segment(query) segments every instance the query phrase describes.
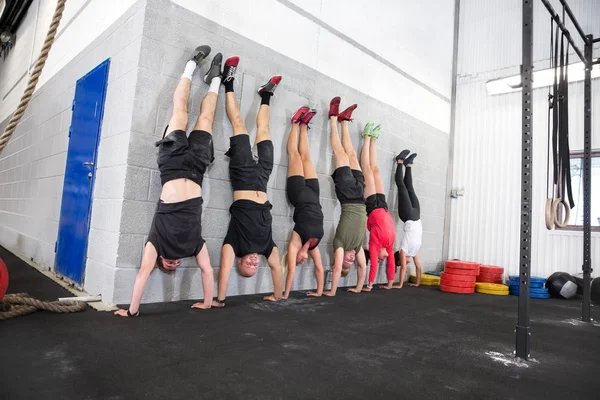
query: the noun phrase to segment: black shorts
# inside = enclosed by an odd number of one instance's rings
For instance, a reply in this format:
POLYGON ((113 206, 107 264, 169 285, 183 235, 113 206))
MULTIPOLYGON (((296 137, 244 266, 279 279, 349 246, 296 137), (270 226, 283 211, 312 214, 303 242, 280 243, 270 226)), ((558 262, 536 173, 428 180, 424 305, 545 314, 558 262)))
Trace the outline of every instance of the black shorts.
POLYGON ((311 179, 306 179, 302 176, 296 175, 287 178, 286 187, 287 197, 291 204, 295 207, 299 204, 304 203, 310 203, 319 204, 320 191, 318 179, 315 178, 311 179))
POLYGON ((185 131, 181 130, 174 130, 167 135, 160 141, 155 144, 159 147, 158 158, 158 164, 160 172, 162 185, 171 180, 183 178, 189 179, 201 186, 204 174, 208 166, 214 159, 214 150, 213 146, 212 135, 206 131, 198 130, 192 131, 188 138, 185 131))
POLYGON ((362 172, 358 170, 353 170, 348 166, 344 166, 336 169, 332 175, 334 181, 336 194, 338 199, 342 205, 349 203, 365 203, 364 193, 365 185, 364 176, 362 172))
POLYGON ((273 168, 273 156, 274 152, 272 140, 267 140, 257 143, 258 161, 255 161, 250 144, 250 140, 248 134, 240 134, 230 138, 230 148, 225 154, 230 157, 229 172, 231 183, 234 191, 241 190, 251 190, 267 192, 267 184, 273 168))
POLYGON ((375 209, 382 208, 386 210, 388 210, 388 206, 386 200, 385 195, 380 193, 376 193, 376 194, 371 195, 367 198, 365 202, 367 211, 367 215, 370 215, 375 209))

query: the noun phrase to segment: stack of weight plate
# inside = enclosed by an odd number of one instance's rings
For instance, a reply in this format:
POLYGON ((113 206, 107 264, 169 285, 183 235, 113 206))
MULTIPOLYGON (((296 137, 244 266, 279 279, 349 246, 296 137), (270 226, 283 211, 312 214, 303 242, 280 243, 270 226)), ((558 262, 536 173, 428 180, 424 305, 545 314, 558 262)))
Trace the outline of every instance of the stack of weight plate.
MULTIPOLYGON (((440 284, 440 277, 433 275, 432 275, 425 273, 426 274, 422 274, 420 284, 426 286, 439 286, 440 284)), ((414 275, 410 275, 410 282, 416 284, 417 279, 416 275, 412 274, 414 275)))
MULTIPOLYGON (((546 280, 545 278, 534 277, 530 277, 530 298, 546 299, 550 297, 548 289, 544 287, 546 280)), ((512 295, 519 296, 519 276, 509 276, 509 280, 505 283, 510 286, 510 294, 512 295)))
POLYGON ((479 293, 491 295, 500 295, 505 296, 509 295, 509 288, 507 285, 501 284, 482 282, 476 282, 475 287, 475 292, 479 293))
POLYGON ((476 277, 479 275, 479 271, 480 265, 476 263, 456 260, 449 260, 445 262, 445 268, 443 273, 441 273, 440 286, 440 290, 445 292, 465 294, 474 294, 476 277))
POLYGON ((485 265, 480 265, 480 272, 477 278, 477 282, 491 283, 498 284, 502 284, 503 280, 504 268, 495 266, 485 265))

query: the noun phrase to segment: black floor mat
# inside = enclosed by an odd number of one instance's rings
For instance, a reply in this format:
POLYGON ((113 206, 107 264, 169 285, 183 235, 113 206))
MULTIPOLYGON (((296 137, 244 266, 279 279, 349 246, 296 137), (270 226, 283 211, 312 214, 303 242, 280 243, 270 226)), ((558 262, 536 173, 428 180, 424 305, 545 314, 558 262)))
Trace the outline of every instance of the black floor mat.
MULTIPOLYGON (((301 293, 282 303, 264 303, 259 296, 232 297, 225 309, 191 310, 192 301, 141 306, 142 316, 137 319, 125 319, 89 309, 82 313, 63 315, 41 312, 0 323, 0 399, 347 399, 466 399, 549 399, 558 398, 599 399, 600 325, 580 323, 580 301, 532 300, 532 362, 516 363, 513 357, 517 303, 517 297, 446 294, 434 288, 421 287, 356 295, 342 291, 336 298, 307 298, 301 293)), ((7 262, 11 275, 10 292, 26 292, 44 299, 53 299, 68 293, 17 258, 0 249, 0 255, 7 262)))

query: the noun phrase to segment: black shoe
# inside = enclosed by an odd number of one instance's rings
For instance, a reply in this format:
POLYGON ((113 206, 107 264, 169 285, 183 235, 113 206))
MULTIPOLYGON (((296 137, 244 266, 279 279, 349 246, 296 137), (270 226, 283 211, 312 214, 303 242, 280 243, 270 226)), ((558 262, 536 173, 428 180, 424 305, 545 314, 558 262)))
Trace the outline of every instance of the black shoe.
POLYGON ((404 164, 405 166, 412 165, 417 155, 417 153, 413 153, 413 154, 406 158, 405 157, 404 164))
POLYGON ((189 61, 194 61, 197 65, 210 54, 211 50, 210 46, 206 45, 202 45, 197 47, 189 61))
POLYGON ((404 163, 405 158, 409 155, 410 151, 411 150, 405 149, 407 150, 403 150, 397 157, 396 155, 396 162, 401 161, 403 161, 404 163))
POLYGON ((208 84, 210 84, 213 78, 221 76, 222 55, 220 52, 215 55, 213 59, 210 67, 204 77, 204 82, 208 84))
POLYGON ((237 56, 232 56, 227 59, 225 63, 225 66, 223 70, 222 79, 222 83, 224 84, 227 82, 232 81, 235 77, 236 72, 239 62, 239 57, 237 56))
POLYGON ((281 76, 274 76, 265 84, 259 88, 258 93, 258 94, 262 96, 263 95, 269 93, 273 95, 276 88, 280 82, 282 78, 281 76))

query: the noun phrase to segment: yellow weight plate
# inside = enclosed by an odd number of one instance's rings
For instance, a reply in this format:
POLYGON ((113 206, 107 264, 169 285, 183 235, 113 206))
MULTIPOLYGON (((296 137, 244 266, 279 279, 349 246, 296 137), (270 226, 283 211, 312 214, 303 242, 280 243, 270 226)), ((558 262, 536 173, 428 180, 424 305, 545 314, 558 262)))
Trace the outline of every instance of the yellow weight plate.
POLYGON ((493 291, 508 291, 508 286, 503 284, 499 284, 482 282, 476 282, 475 286, 477 290, 478 289, 481 289, 493 291))
POLYGON ((475 292, 479 293, 491 295, 496 295, 505 296, 509 295, 509 291, 508 290, 504 291, 490 290, 482 289, 478 289, 476 288, 475 292))

